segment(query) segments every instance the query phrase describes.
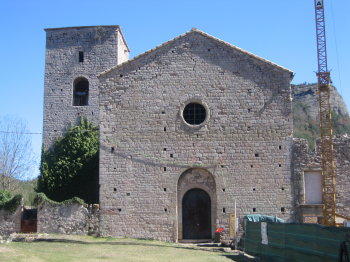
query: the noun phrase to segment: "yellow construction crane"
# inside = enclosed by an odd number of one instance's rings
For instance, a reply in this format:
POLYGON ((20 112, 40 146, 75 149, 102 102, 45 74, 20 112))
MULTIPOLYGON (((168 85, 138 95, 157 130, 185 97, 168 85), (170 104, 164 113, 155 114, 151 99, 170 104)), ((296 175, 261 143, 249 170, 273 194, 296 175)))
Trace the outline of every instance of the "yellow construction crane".
POLYGON ((334 157, 332 135, 332 116, 330 102, 330 73, 327 67, 327 59, 326 40, 325 27, 324 4, 324 0, 315 0, 315 6, 316 30, 317 43, 318 69, 317 75, 318 79, 319 106, 320 122, 320 128, 322 163, 323 202, 323 215, 324 219, 323 223, 328 226, 336 226, 336 197, 334 175, 334 157))

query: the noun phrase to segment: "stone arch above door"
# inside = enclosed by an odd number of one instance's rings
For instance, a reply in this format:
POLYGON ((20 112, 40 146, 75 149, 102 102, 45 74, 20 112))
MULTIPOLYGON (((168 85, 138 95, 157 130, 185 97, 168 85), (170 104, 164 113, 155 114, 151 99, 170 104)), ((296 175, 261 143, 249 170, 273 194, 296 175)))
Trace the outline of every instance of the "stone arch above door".
POLYGON ((189 190, 194 189, 200 189, 205 191, 209 196, 211 200, 211 235, 213 239, 215 231, 216 211, 216 185, 215 180, 212 174, 208 170, 200 168, 191 168, 182 173, 178 181, 177 190, 178 199, 177 203, 178 213, 178 239, 181 240, 183 239, 183 223, 182 218, 183 220, 182 207, 183 199, 185 195, 189 190))

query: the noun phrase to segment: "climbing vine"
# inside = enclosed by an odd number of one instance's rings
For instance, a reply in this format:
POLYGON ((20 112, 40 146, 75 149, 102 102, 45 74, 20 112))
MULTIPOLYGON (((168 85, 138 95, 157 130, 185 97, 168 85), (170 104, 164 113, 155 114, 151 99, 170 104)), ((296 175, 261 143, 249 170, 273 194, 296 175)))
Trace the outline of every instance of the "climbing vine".
POLYGON ((61 202, 54 201, 50 199, 43 193, 37 193, 34 199, 34 203, 35 205, 39 205, 45 203, 47 203, 53 205, 63 205, 78 204, 83 205, 86 203, 81 198, 75 197, 72 198, 61 202))
POLYGON ((99 151, 98 130, 92 123, 82 118, 79 125, 70 128, 64 137, 58 139, 50 149, 42 152, 40 171, 40 175, 38 179, 38 183, 37 192, 42 192, 49 198, 55 201, 63 201, 74 197, 78 197, 89 203, 98 203, 98 173, 99 151))

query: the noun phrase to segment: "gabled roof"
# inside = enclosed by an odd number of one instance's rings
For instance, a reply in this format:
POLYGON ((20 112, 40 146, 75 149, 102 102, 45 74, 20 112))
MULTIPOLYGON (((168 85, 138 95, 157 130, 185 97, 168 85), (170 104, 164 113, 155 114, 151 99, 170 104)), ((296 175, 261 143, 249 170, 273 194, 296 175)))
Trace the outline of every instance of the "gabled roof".
POLYGON ((193 31, 198 33, 208 38, 212 39, 221 43, 229 47, 240 51, 261 61, 272 65, 281 69, 292 73, 292 71, 281 66, 277 64, 265 59, 238 47, 222 40, 206 33, 198 29, 194 28, 189 32, 191 32, 193 31))
POLYGON ((292 73, 294 73, 292 71, 281 66, 270 61, 255 55, 234 45, 233 45, 215 37, 204 32, 196 28, 192 28, 191 30, 170 40, 143 53, 123 63, 113 67, 99 74, 98 77, 108 73, 112 71, 117 68, 123 67, 124 65, 132 62, 146 55, 171 43, 177 40, 193 33, 197 33, 203 36, 218 42, 230 48, 232 48, 248 55, 256 59, 269 64, 287 72, 292 73))

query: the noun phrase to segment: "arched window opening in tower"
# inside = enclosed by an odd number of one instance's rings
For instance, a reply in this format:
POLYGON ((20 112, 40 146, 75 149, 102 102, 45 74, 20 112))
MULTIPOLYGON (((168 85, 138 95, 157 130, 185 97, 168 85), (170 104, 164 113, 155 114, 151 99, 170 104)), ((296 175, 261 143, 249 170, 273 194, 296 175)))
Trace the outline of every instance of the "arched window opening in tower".
POLYGON ((73 106, 86 106, 88 105, 89 91, 89 83, 87 79, 83 78, 78 78, 74 81, 73 100, 73 106))

